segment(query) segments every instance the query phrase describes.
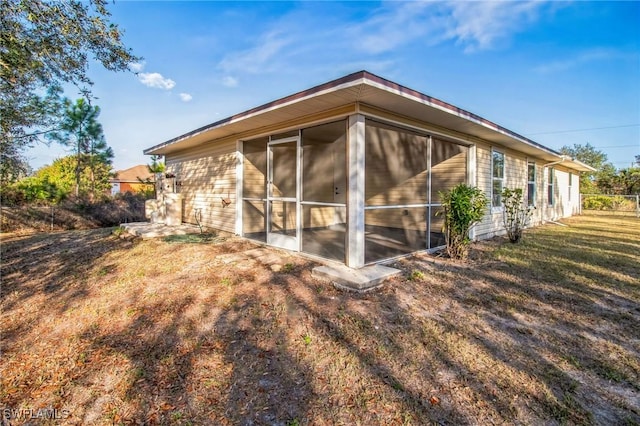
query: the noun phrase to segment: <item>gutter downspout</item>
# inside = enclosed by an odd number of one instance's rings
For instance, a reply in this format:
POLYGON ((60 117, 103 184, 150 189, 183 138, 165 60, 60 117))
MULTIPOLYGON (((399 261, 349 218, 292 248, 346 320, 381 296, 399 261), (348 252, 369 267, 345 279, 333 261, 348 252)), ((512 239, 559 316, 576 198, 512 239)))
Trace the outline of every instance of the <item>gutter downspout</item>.
POLYGON ((543 165, 544 168, 558 164, 562 163, 568 160, 571 160, 571 158, 567 156, 563 155, 562 155, 560 160, 554 162, 548 163, 543 165))

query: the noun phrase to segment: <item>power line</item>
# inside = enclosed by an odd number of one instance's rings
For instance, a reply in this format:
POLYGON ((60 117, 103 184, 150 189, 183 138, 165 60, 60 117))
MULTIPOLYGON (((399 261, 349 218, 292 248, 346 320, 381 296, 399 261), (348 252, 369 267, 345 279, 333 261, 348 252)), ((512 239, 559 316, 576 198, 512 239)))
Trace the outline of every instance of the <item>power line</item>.
POLYGON ((569 130, 554 131, 546 132, 531 133, 524 135, 527 136, 555 134, 556 134, 587 131, 596 130, 610 129, 623 128, 632 127, 636 127, 640 126, 640 124, 629 124, 627 125, 621 125, 611 126, 592 128, 577 129, 569 130))

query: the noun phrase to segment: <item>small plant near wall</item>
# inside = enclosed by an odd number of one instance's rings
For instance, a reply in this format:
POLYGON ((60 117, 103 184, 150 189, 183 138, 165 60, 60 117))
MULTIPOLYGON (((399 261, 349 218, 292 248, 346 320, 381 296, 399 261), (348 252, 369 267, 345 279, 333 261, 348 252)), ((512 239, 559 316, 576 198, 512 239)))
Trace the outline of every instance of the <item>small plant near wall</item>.
POLYGON ((521 188, 510 189, 505 187, 502 192, 502 202, 504 207, 503 214, 503 220, 510 242, 517 243, 522 238, 523 230, 528 224, 535 207, 527 206, 524 201, 524 194, 521 188))
POLYGON ((484 193, 478 188, 464 184, 460 184, 449 191, 443 192, 439 192, 444 210, 445 220, 445 229, 446 249, 447 253, 451 258, 462 259, 466 258, 468 254, 468 247, 470 243, 469 232, 472 226, 481 220, 485 213, 488 202, 488 200, 484 193))

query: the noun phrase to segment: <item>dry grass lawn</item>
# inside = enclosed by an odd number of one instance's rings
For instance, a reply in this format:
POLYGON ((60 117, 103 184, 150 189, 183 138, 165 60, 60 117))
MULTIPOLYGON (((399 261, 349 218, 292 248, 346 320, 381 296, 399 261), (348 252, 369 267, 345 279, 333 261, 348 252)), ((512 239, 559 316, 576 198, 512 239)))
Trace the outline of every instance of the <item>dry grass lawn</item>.
POLYGON ((311 277, 312 261, 283 253, 280 271, 254 260, 232 261, 229 254, 256 247, 239 239, 198 244, 127 240, 112 235, 110 230, 74 231, 5 239, 2 244, 0 408, 19 410, 55 409, 62 420, 49 421, 58 424, 211 424, 271 425, 515 424, 640 424, 640 220, 630 217, 585 216, 563 221, 569 226, 546 225, 527 232, 522 243, 514 246, 502 239, 475 244, 470 262, 460 263, 420 255, 394 263, 406 273, 376 292, 364 295, 347 294, 311 277))

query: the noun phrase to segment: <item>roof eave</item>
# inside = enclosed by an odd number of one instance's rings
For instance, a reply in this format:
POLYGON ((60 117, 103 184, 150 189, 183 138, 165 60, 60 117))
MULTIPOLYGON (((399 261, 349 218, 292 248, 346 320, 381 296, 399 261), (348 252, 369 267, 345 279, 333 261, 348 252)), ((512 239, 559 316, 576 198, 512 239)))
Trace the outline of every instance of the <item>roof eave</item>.
MULTIPOLYGON (((365 71, 360 71, 274 101, 218 121, 202 127, 144 150, 145 155, 166 154, 177 149, 184 142, 199 136, 204 139, 203 135, 211 132, 211 140, 218 139, 214 134, 216 130, 254 118, 266 113, 304 102, 323 95, 360 85, 366 85, 386 93, 391 94, 462 119, 466 123, 482 128, 498 135, 495 140, 488 140, 488 142, 501 144, 508 147, 513 144, 512 148, 537 153, 539 157, 552 161, 563 160, 563 155, 556 151, 470 112, 440 100, 411 89, 365 71)), ((573 161, 573 169, 581 171, 594 171, 591 167, 582 163, 573 161)), ((358 94, 352 95, 353 99, 345 99, 345 103, 361 101, 359 93, 363 90, 358 90, 358 94)))

